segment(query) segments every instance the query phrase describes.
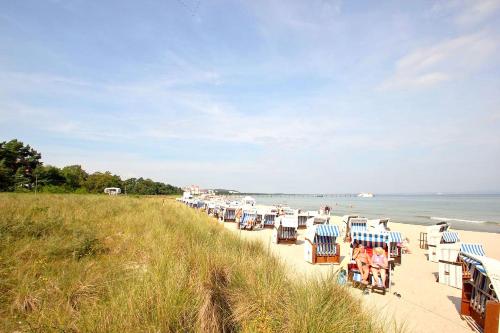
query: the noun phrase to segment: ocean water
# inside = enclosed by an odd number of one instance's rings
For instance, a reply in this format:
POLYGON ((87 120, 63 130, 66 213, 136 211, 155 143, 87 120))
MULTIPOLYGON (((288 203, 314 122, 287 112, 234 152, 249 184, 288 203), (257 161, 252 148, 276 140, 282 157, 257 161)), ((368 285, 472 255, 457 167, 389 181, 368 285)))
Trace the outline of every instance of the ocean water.
POLYGON ((281 204, 305 210, 318 210, 320 206, 329 205, 332 209, 332 214, 336 215, 355 214, 371 218, 389 218, 395 222, 425 225, 430 225, 442 221, 447 221, 455 229, 489 232, 500 233, 500 195, 377 195, 372 198, 360 198, 355 196, 335 195, 283 195, 253 195, 258 204, 264 204, 268 205, 281 204))

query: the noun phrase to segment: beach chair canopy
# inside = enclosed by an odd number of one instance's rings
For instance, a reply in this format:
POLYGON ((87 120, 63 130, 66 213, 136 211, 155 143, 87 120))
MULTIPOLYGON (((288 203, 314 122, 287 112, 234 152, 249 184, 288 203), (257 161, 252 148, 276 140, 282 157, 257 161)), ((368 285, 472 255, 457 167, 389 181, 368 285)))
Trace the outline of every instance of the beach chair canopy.
POLYGON ((383 247, 388 245, 389 241, 389 233, 374 233, 363 231, 356 231, 352 233, 352 238, 351 243, 358 243, 370 248, 379 247, 383 247))
POLYGON ((389 231, 388 234, 388 241, 391 243, 403 243, 403 239, 404 239, 403 235, 399 232, 395 231, 389 231))
POLYGON ((454 232, 446 231, 442 233, 442 240, 446 243, 454 243, 459 241, 460 240, 457 232, 454 232))
POLYGON ((474 244, 466 243, 462 243, 460 246, 460 253, 467 254, 471 254, 475 256, 485 256, 485 252, 481 244, 474 244))
POLYGON ((351 233, 356 232, 362 232, 367 230, 367 219, 365 218, 352 218, 349 220, 350 230, 351 233))
POLYGON ((500 289, 500 261, 490 258, 483 256, 475 256, 471 254, 461 253, 460 256, 468 267, 469 271, 475 269, 488 277, 491 283, 491 287, 495 293, 497 302, 499 300, 498 297, 500 289))
POLYGON ((307 238, 313 242, 315 242, 315 238, 316 236, 325 237, 337 237, 341 234, 340 233, 338 226, 334 225, 326 224, 317 224, 308 229, 307 234, 307 238))
POLYGON ((335 225, 323 224, 315 226, 316 231, 313 241, 317 246, 316 253, 320 256, 331 256, 337 254, 337 250, 336 239, 340 233, 338 227, 335 225))
POLYGON ((280 216, 276 218, 275 219, 275 226, 277 229, 280 225, 283 227, 289 227, 298 228, 298 221, 297 216, 294 216, 286 215, 284 216, 280 216))

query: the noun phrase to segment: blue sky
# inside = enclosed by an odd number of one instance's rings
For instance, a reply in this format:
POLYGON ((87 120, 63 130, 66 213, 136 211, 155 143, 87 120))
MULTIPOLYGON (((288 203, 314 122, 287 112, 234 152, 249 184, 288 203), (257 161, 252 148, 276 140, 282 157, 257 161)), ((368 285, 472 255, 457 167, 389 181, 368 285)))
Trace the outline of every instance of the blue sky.
POLYGON ((85 1, 81 0, 23 1, 0 1, 0 140, 20 139, 42 151, 44 163, 57 165, 80 164, 89 171, 109 170, 124 177, 144 176, 174 184, 268 192, 332 193, 369 191, 374 193, 500 191, 500 0, 456 0, 399 2, 313 1, 214 1, 192 0, 166 1, 85 1))

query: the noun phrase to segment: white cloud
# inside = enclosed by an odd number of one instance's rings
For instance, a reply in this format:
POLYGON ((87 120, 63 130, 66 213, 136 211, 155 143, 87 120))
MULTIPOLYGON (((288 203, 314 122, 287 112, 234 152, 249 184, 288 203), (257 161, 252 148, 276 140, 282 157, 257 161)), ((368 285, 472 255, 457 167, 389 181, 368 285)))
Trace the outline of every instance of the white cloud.
POLYGON ((443 0, 435 3, 431 10, 431 14, 440 16, 445 15, 449 15, 453 21, 460 26, 469 26, 487 22, 500 8, 500 0, 443 0))
POLYGON ((435 45, 418 49, 403 57, 397 61, 395 72, 387 79, 382 83, 381 88, 385 90, 405 88, 423 88, 430 87, 442 82, 463 77, 480 68, 487 63, 496 50, 498 45, 498 38, 496 36, 483 32, 463 36, 443 41, 435 45))

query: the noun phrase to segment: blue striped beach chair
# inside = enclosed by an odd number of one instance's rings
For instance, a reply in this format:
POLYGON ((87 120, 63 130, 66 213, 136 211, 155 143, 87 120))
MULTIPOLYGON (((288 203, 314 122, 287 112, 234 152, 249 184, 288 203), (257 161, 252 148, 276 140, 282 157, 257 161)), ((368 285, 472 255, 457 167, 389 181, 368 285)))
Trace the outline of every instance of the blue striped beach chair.
POLYGON ((402 234, 400 232, 396 231, 388 231, 389 239, 389 247, 388 245, 390 258, 394 258, 394 264, 397 265, 401 265, 402 263, 402 244, 404 239, 402 234))
POLYGON ((338 226, 327 224, 320 224, 314 226, 309 229, 305 238, 304 250, 305 260, 313 264, 328 263, 332 263, 336 264, 340 263, 340 245, 336 241, 340 234, 338 226))
POLYGON ((367 225, 368 219, 360 217, 349 216, 346 221, 346 232, 344 240, 346 242, 351 242, 352 238, 352 233, 355 232, 363 232, 367 231, 367 225))
POLYGON ((439 244, 454 244, 459 242, 460 240, 459 236, 457 232, 449 231, 442 232, 434 232, 428 235, 428 242, 427 246, 428 250, 428 260, 434 262, 439 262, 438 247, 439 244))
POLYGON ((275 212, 268 212, 263 214, 263 227, 266 228, 274 228, 275 219, 277 215, 275 212))
MULTIPOLYGON (((348 265, 348 280, 356 286, 363 286, 358 283, 361 279, 360 273, 355 262, 352 258, 354 247, 358 244, 364 245, 369 255, 372 256, 372 250, 377 247, 380 247, 384 249, 388 258, 389 266, 386 272, 387 276, 386 280, 386 284, 383 288, 375 287, 371 287, 372 292, 377 291, 381 291, 385 295, 387 289, 390 289, 391 283, 391 271, 393 267, 393 260, 390 260, 389 246, 390 242, 389 237, 389 233, 385 232, 381 233, 376 233, 365 231, 353 231, 351 234, 351 259, 348 265)), ((370 279, 373 279, 371 272, 370 273, 370 279)))
POLYGON ((253 230, 256 227, 257 223, 257 212, 255 211, 243 211, 242 215, 239 221, 239 229, 249 230, 253 230))
POLYGON ((438 266, 438 282, 453 287, 460 289, 462 288, 464 276, 468 276, 469 274, 468 268, 465 261, 461 259, 464 254, 467 261, 467 255, 484 256, 485 254, 483 247, 479 244, 461 243, 445 243, 437 245, 437 253, 439 265, 438 266))
MULTIPOLYGON (((493 332, 498 333, 500 330, 499 316, 500 318, 500 304, 498 294, 500 291, 500 261, 484 256, 478 256, 460 251, 460 257, 467 267, 469 274, 464 276, 463 280, 461 306, 460 314, 468 323, 475 324, 482 331, 486 333, 493 332)), ((481 252, 479 248, 469 248, 468 250, 481 252)))
POLYGON ((237 208, 233 207, 225 207, 223 213, 223 219, 222 217, 223 222, 236 222, 236 212, 237 208))

